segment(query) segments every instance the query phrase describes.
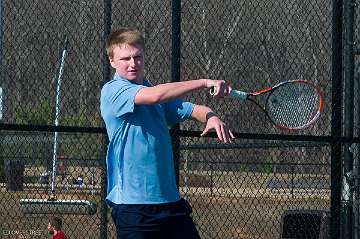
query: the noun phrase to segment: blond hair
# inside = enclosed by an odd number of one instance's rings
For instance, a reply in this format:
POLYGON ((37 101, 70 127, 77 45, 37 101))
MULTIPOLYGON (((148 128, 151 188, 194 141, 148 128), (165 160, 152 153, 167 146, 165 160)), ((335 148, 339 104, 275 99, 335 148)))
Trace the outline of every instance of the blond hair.
POLYGON ((112 58, 113 56, 113 52, 114 48, 123 44, 136 45, 134 44, 140 45, 143 49, 144 47, 144 40, 142 35, 140 31, 136 29, 128 28, 119 28, 121 29, 114 30, 109 36, 106 42, 106 50, 109 57, 112 58))

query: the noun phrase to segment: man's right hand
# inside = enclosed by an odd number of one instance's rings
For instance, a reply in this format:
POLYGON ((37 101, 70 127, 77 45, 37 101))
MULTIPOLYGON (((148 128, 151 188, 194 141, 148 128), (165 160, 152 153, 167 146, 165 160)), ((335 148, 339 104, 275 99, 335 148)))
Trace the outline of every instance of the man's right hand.
POLYGON ((231 91, 232 88, 223 80, 217 80, 205 79, 205 83, 207 88, 213 88, 213 96, 217 98, 223 98, 229 95, 231 91))

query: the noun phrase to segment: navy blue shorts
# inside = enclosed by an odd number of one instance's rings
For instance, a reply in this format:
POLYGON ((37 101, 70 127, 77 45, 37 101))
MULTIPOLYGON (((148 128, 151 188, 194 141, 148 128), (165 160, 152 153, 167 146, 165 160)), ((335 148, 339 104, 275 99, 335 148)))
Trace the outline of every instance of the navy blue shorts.
POLYGON ((186 239, 201 239, 190 215, 192 211, 191 207, 187 201, 182 199, 177 202, 160 204, 126 204, 114 205, 112 208, 112 217, 116 227, 118 239, 186 239))

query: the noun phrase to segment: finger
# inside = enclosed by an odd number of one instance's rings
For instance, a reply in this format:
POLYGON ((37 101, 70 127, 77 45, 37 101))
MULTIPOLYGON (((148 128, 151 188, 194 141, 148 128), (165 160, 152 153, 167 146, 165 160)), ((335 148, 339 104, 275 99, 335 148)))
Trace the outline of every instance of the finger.
POLYGON ((219 89, 219 97, 223 97, 225 92, 225 82, 220 82, 219 89))
POLYGON ((231 136, 229 131, 227 129, 226 132, 228 139, 229 143, 232 143, 233 141, 233 137, 231 136))
POLYGON ((217 89, 217 97, 221 97, 222 96, 223 88, 222 89, 222 84, 220 84, 216 87, 217 89))
POLYGON ((208 127, 206 127, 203 131, 200 136, 202 136, 206 135, 209 131, 208 127))
POLYGON ((224 131, 226 135, 226 137, 229 143, 232 143, 235 138, 231 130, 225 125, 224 130, 224 131))
POLYGON ((229 96, 231 92, 232 88, 229 86, 227 86, 227 89, 226 96, 229 96))
POLYGON ((211 92, 214 97, 217 97, 218 96, 220 91, 221 91, 221 84, 220 86, 219 82, 215 81, 212 83, 215 84, 211 87, 212 91, 213 92, 211 92))
POLYGON ((224 81, 222 81, 221 84, 221 91, 220 93, 222 97, 228 96, 230 93, 230 88, 226 82, 224 81))
POLYGON ((228 131, 225 130, 224 132, 225 136, 225 140, 226 138, 225 143, 232 143, 232 140, 228 132, 228 131))
POLYGON ((216 95, 213 95, 217 98, 220 99, 224 98, 225 94, 224 96, 224 88, 220 87, 217 87, 217 90, 216 95))
POLYGON ((219 140, 222 141, 224 141, 224 139, 221 128, 218 126, 219 127, 215 127, 216 132, 219 140))
POLYGON ((221 133, 219 133, 221 136, 223 142, 226 143, 227 143, 226 135, 224 131, 223 125, 220 125, 219 128, 219 132, 221 133))
POLYGON ((227 128, 224 124, 221 128, 222 128, 222 131, 225 144, 226 143, 231 143, 231 139, 229 134, 227 130, 227 128))
POLYGON ((230 129, 228 131, 232 139, 235 139, 235 137, 230 129))

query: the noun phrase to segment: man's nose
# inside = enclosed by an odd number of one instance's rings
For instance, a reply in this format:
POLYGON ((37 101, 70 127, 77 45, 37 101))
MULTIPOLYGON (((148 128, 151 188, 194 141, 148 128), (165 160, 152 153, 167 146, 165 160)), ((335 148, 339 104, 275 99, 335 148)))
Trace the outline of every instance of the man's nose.
POLYGON ((130 66, 135 66, 135 61, 134 57, 131 57, 130 60, 129 64, 130 62, 130 66))

